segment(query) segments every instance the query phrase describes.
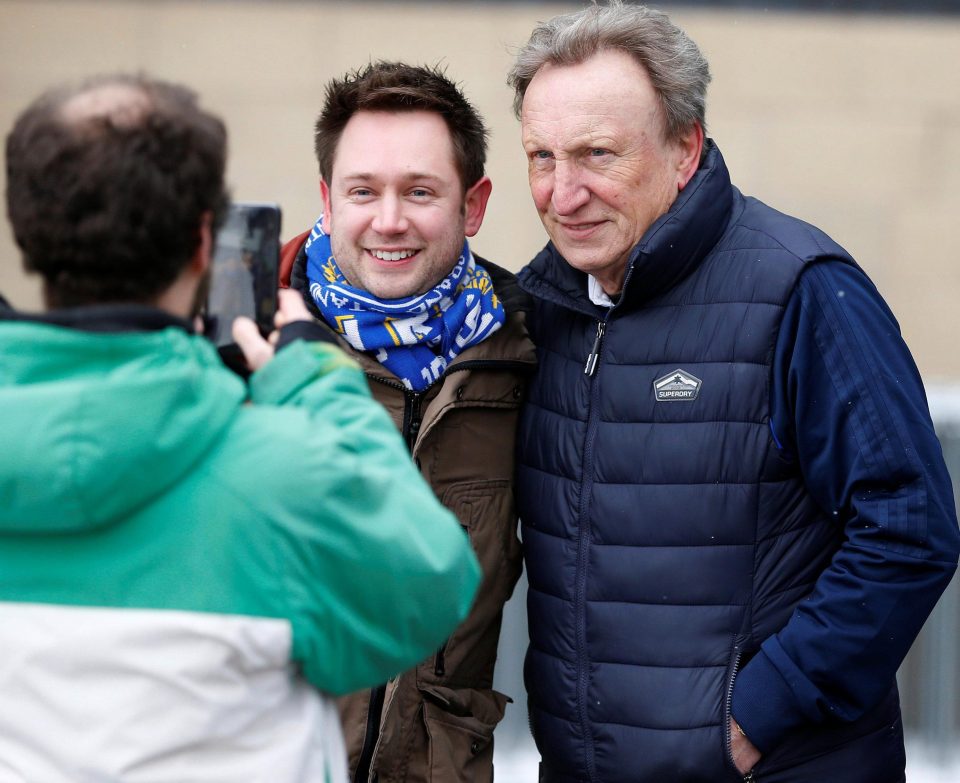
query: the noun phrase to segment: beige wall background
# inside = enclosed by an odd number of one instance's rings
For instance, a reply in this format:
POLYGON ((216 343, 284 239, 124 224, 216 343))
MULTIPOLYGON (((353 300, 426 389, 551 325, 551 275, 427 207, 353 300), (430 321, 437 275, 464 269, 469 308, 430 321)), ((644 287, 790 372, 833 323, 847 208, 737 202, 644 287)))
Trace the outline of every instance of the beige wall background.
MULTIPOLYGON (((960 352, 956 349, 960 283, 960 73, 960 17, 795 14, 740 11, 708 11, 660 2, 697 41, 711 63, 714 79, 708 102, 708 123, 741 190, 820 226, 849 249, 873 278, 895 312, 925 378, 930 382, 960 383, 960 352)), ((229 178, 235 198, 281 202, 286 237, 307 228, 319 212, 316 165, 312 155, 312 126, 327 80, 374 57, 443 64, 485 115, 492 130, 489 168, 495 190, 484 225, 473 245, 485 256, 518 270, 546 241, 529 198, 517 123, 510 112, 511 95, 503 80, 514 52, 537 20, 580 7, 581 3, 355 2, 216 0, 0 0, 0 131, 5 137, 17 113, 45 87, 103 71, 138 70, 193 86, 208 107, 224 116, 232 135, 229 178)), ((0 222, 0 290, 19 307, 39 307, 39 287, 23 274, 6 220, 0 222)))

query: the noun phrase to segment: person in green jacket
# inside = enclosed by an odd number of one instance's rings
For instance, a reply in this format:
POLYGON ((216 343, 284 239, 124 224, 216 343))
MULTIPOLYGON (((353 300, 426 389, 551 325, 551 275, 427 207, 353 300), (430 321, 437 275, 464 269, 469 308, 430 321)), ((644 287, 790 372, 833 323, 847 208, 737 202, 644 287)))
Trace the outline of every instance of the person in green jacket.
POLYGON ((467 614, 478 584, 479 568, 461 527, 418 475, 385 411, 371 399, 359 367, 312 326, 296 294, 282 300, 276 349, 245 322, 235 330, 255 371, 247 384, 223 366, 214 347, 192 329, 208 276, 212 237, 224 207, 225 130, 220 120, 200 108, 189 89, 143 77, 111 76, 45 94, 20 115, 6 144, 8 211, 25 267, 43 278, 44 314, 0 313, 0 705, 0 779, 58 781, 110 780, 343 781, 346 777, 343 741, 331 697, 381 682, 427 656, 467 614))

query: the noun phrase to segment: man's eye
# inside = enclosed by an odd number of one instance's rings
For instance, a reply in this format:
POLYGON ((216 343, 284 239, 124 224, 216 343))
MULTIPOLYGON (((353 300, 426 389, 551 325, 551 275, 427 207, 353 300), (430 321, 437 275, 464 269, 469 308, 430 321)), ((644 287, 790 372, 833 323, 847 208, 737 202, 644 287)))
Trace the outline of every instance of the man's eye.
POLYGON ((552 158, 552 154, 548 151, 544 150, 539 150, 534 152, 532 158, 539 160, 547 160, 552 158))
POLYGON ((416 188, 411 191, 411 195, 417 198, 424 198, 429 196, 430 194, 428 190, 420 188, 416 188))
POLYGON ((590 157, 600 157, 605 156, 610 154, 609 150, 601 148, 594 148, 590 150, 590 157))
POLYGON ((370 195, 373 193, 369 189, 363 188, 356 188, 351 191, 350 195, 354 197, 365 197, 370 195))

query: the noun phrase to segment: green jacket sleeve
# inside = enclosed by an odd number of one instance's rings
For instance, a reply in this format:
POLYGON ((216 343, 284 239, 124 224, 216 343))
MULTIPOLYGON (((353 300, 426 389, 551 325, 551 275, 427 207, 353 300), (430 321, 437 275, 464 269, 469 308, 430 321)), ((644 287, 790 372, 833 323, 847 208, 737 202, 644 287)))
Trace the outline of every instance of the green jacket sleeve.
POLYGON ((294 627, 293 656, 313 685, 335 695, 384 682, 434 651, 470 610, 481 573, 468 541, 456 518, 442 507, 414 467, 403 442, 384 409, 371 398, 363 373, 341 350, 331 345, 296 341, 250 378, 251 400, 255 405, 302 408, 302 430, 280 436, 290 451, 281 484, 289 489, 277 516, 279 577, 294 627))

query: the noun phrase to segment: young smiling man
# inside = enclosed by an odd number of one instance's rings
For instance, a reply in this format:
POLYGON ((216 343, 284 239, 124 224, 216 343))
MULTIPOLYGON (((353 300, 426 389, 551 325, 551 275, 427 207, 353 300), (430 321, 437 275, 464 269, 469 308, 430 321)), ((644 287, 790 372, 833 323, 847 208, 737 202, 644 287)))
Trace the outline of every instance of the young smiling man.
POLYGON ((524 325, 525 298, 511 274, 472 253, 468 241, 480 228, 492 183, 484 174, 486 132, 481 117, 449 79, 435 69, 380 62, 331 82, 316 127, 315 145, 320 171, 324 214, 312 228, 283 247, 280 284, 300 290, 314 317, 331 329, 365 369, 373 394, 389 411, 423 476, 467 531, 483 568, 483 582, 471 614, 432 657, 383 686, 347 697, 340 702, 353 781, 471 781, 492 779, 492 733, 505 708, 506 697, 491 689, 502 610, 521 571, 513 496, 515 428, 526 379, 534 366, 534 351, 524 325))

